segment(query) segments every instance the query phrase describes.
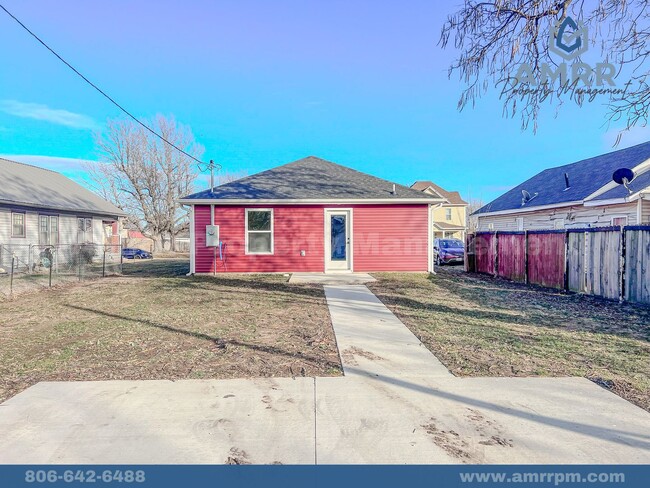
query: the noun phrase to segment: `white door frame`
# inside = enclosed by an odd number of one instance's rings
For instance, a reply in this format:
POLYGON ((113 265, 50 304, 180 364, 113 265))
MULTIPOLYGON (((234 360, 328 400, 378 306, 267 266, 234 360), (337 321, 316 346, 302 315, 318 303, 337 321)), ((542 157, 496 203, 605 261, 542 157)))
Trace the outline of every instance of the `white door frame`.
POLYGON ((353 272, 353 208, 324 208, 324 269, 325 273, 348 272, 353 272), (331 262, 331 215, 346 215, 346 234, 347 238, 346 261, 331 262))

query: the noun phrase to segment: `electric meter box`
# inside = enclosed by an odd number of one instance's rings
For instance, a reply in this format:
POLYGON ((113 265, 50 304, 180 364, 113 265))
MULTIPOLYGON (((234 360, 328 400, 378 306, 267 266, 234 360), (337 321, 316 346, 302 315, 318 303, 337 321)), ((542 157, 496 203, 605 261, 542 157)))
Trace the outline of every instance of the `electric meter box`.
POLYGON ((219 247, 219 225, 206 225, 206 247, 219 247))

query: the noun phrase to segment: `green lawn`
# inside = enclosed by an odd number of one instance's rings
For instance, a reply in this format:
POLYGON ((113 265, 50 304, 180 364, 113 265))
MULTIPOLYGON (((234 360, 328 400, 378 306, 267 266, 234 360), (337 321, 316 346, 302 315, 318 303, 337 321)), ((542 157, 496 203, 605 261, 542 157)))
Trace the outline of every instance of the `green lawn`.
POLYGON ((645 409, 650 411, 650 308, 616 303, 593 297, 560 293, 513 283, 485 276, 463 273, 457 268, 443 268, 437 275, 377 273, 379 281, 368 286, 423 342, 456 376, 585 376, 645 409))

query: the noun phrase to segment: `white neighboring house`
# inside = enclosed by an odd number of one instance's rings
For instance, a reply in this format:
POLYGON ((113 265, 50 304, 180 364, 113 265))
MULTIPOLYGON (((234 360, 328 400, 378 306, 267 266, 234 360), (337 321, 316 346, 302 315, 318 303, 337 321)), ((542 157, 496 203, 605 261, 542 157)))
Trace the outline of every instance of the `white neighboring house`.
POLYGON ((118 221, 125 214, 112 204, 85 188, 57 172, 22 163, 0 158, 0 268, 8 268, 11 264, 11 259, 13 252, 24 267, 34 256, 34 250, 49 245, 65 245, 87 243, 99 245, 112 245, 119 244, 118 221))
POLYGON ((543 230, 630 225, 650 225, 650 141, 642 144, 566 165, 547 169, 510 190, 471 215, 478 217, 478 231, 506 231, 543 230), (622 167, 634 170, 635 178, 629 183, 628 189, 612 180, 613 173, 622 167))

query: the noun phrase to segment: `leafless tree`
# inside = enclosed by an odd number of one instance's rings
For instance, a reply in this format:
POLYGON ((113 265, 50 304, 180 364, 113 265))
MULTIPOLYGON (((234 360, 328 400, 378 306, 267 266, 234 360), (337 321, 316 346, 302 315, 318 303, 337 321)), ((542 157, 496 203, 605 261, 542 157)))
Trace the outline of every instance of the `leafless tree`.
POLYGON ((483 200, 479 198, 468 198, 467 217, 467 222, 468 232, 472 233, 478 231, 478 219, 476 216, 472 216, 473 213, 483 207, 485 204, 483 200))
MULTIPOLYGON (((168 145, 139 125, 129 120, 116 119, 109 121, 104 134, 97 137, 97 145, 101 155, 99 163, 89 164, 87 169, 95 189, 106 198, 128 214, 129 222, 147 237, 154 241, 154 250, 173 249, 176 236, 189 228, 188 211, 178 204, 178 199, 193 192, 196 169, 191 159, 168 145)), ((196 143, 190 129, 175 122, 174 118, 158 115, 149 123, 166 139, 195 157, 200 158, 204 149, 196 143)))
POLYGON ((650 54, 650 7, 647 0, 464 0, 462 7, 447 19, 442 29, 440 43, 443 48, 453 44, 461 53, 450 67, 449 75, 458 74, 465 86, 458 103, 459 110, 474 105, 481 96, 493 87, 497 87, 503 101, 504 116, 520 115, 523 130, 532 122, 535 131, 540 108, 546 103, 555 105, 557 110, 565 101, 581 105, 586 97, 574 93, 557 83, 549 91, 537 90, 515 90, 514 74, 522 63, 528 64, 537 78, 544 64, 558 66, 549 52, 549 38, 556 23, 568 16, 581 20, 588 30, 591 46, 600 49, 602 61, 614 64, 618 74, 625 73, 625 82, 630 81, 623 93, 607 95, 608 121, 623 121, 627 129, 637 125, 646 126, 648 119, 648 109, 650 105, 649 68, 645 62, 650 54))

